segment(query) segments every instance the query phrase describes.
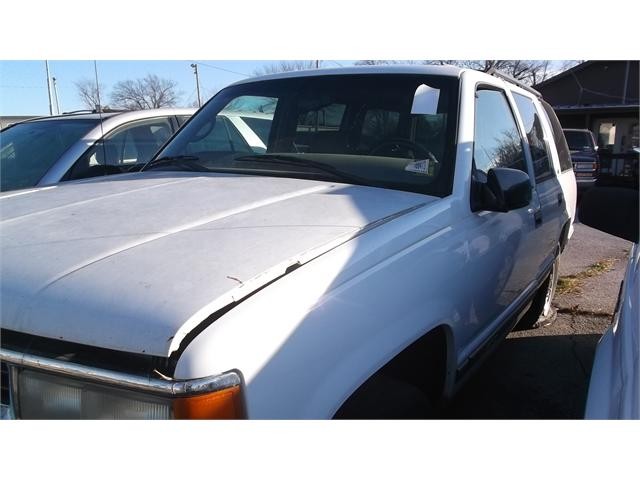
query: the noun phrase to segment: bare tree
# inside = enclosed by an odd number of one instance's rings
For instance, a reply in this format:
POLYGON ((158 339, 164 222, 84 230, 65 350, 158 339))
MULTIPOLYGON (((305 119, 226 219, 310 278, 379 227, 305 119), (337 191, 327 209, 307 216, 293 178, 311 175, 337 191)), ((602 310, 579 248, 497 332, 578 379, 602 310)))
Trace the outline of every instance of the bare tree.
POLYGON ((284 60, 277 63, 273 63, 265 65, 259 69, 253 71, 255 76, 262 75, 271 74, 284 72, 305 70, 318 68, 322 61, 318 60, 296 60, 288 61, 284 60))
MULTIPOLYGON (((97 86, 94 81, 87 79, 83 79, 74 83, 75 87, 76 87, 78 96, 82 104, 89 109, 93 110, 99 108, 101 98, 99 94, 97 86)), ((104 86, 99 83, 99 90, 104 96, 104 86)))
POLYGON ((156 75, 150 74, 141 79, 121 81, 115 85, 111 94, 111 100, 114 106, 130 110, 140 110, 176 106, 180 95, 176 90, 177 82, 167 79, 161 78, 156 75))
MULTIPOLYGON (((452 65, 487 72, 493 68, 509 75, 528 84, 534 84, 539 83, 549 77, 552 73, 550 69, 551 61, 547 60, 425 60, 421 61, 409 60, 362 60, 355 63, 359 65, 409 64, 414 64, 419 63, 431 65, 452 65)), ((554 74, 559 72, 555 70, 554 74)))
POLYGON ((584 60, 565 60, 560 63, 560 64, 559 68, 558 68, 551 73, 552 76, 570 69, 584 62, 584 60))
POLYGON ((492 69, 499 71, 528 84, 535 84, 544 80, 550 76, 550 69, 551 61, 547 60, 466 60, 462 61, 448 60, 439 60, 435 61, 427 60, 424 64, 437 64, 441 65, 445 64, 459 66, 465 68, 470 68, 486 72, 492 69))
POLYGON ((353 63, 356 65, 366 65, 370 66, 379 65, 392 65, 413 64, 418 64, 422 63, 421 61, 411 60, 360 60, 353 63))

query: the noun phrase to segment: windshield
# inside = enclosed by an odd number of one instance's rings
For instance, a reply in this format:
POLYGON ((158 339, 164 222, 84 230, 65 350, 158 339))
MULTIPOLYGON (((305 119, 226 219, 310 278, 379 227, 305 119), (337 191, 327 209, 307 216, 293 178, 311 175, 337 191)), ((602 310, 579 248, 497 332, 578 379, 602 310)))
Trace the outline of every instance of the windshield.
POLYGON ((593 140, 591 136, 590 132, 578 131, 565 131, 565 137, 571 151, 594 151, 594 147, 593 140))
POLYGON ((14 125, 0 132, 0 191, 32 187, 36 185, 67 149, 79 140, 92 128, 97 125, 99 120, 87 119, 76 119, 60 120, 56 119, 30 122, 14 125))
POLYGON ((176 136, 146 168, 176 169, 317 179, 385 187, 441 196, 449 194, 452 186, 458 94, 458 79, 453 77, 388 74, 365 74, 303 77, 260 81, 228 87, 215 96, 176 136))

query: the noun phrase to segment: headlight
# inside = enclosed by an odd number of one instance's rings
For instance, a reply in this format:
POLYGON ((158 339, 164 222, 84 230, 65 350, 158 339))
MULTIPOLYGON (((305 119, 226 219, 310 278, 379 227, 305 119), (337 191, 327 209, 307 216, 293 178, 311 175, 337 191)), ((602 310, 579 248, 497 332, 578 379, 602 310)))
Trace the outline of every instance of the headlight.
POLYGON ((18 375, 17 399, 20 417, 32 419, 171 419, 171 402, 163 399, 118 389, 94 385, 35 371, 23 370, 18 375))
POLYGON ((185 381, 166 379, 149 379, 98 369, 2 350, 0 354, 2 360, 9 362, 11 377, 11 410, 19 418, 42 419, 217 419, 247 418, 239 373, 232 372, 210 377, 185 381))

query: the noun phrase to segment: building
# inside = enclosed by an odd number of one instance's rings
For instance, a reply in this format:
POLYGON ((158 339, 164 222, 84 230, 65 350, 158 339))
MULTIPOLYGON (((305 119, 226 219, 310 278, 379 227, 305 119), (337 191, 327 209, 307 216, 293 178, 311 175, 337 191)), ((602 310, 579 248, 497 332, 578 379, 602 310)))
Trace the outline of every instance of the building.
POLYGON ((599 147, 610 150, 614 153, 623 153, 639 146, 639 65, 639 61, 586 61, 539 84, 534 86, 554 108, 563 127, 588 129, 593 132, 599 147))
POLYGON ((598 144, 602 174, 637 176, 638 162, 640 105, 639 100, 639 61, 586 61, 539 84, 534 86, 553 107, 563 127, 585 129, 591 130, 598 144))

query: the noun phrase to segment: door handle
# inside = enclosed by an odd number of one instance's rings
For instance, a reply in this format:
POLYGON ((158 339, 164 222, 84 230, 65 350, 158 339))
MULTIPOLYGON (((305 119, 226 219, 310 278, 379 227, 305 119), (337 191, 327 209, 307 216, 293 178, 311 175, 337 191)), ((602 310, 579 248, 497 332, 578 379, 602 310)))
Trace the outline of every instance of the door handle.
POLYGON ((536 227, 540 226, 542 223, 543 218, 542 215, 542 210, 539 208, 535 210, 534 209, 533 214, 535 225, 536 227))
POLYGON ((557 197, 558 201, 558 206, 562 206, 564 199, 563 193, 558 193, 557 197))

